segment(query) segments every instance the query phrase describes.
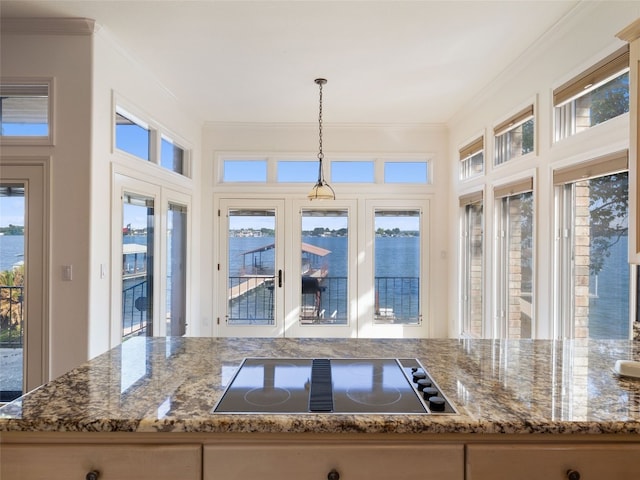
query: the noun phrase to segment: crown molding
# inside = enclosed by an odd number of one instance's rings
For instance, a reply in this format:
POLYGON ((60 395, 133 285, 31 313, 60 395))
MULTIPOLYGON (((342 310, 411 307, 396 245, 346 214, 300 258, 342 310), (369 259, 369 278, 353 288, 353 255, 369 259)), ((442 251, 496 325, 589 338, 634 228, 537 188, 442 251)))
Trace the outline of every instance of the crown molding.
POLYGON ((92 35, 101 28, 93 19, 87 18, 75 18, 51 17, 47 18, 29 17, 15 17, 13 18, 2 18, 0 21, 0 31, 4 34, 45 35, 92 35))
POLYGON ((640 37, 640 19, 638 19, 615 35, 619 38, 630 43, 634 41, 640 37))

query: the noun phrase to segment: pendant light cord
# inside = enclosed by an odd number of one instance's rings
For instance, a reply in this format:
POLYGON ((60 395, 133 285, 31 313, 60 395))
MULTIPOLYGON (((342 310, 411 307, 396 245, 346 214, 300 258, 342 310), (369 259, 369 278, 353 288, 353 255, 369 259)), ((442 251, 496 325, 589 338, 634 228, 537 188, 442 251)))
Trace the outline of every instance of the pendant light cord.
POLYGON ((322 132, 322 93, 323 81, 317 81, 319 88, 319 114, 318 118, 319 130, 319 154, 318 152, 319 165, 318 182, 324 182, 323 174, 323 170, 322 163, 324 155, 323 155, 322 132))

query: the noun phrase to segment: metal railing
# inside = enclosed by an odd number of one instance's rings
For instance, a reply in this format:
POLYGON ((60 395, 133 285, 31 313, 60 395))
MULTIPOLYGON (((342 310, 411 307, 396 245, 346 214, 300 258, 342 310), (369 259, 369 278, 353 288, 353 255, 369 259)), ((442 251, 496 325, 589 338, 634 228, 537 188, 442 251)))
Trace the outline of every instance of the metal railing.
POLYGON ((0 286, 0 346, 6 348, 19 348, 23 346, 24 304, 24 286, 0 286))
POLYGON ((148 281, 144 280, 123 289, 122 296, 122 315, 123 337, 145 334, 147 329, 151 306, 148 299, 147 290, 148 281))
MULTIPOLYGON (((245 277, 229 277, 228 310, 227 323, 237 325, 272 325, 274 321, 274 277, 265 277, 261 276, 245 277)), ((421 322, 419 291, 419 277, 375 277, 375 305, 374 320, 379 323, 417 324, 421 322)), ((318 291, 306 288, 302 295, 300 319, 303 323, 328 324, 346 324, 348 317, 348 277, 329 276, 317 279, 318 291)))
POLYGON ((420 313, 420 296, 419 288, 420 286, 419 277, 375 277, 375 320, 380 322, 387 323, 415 324, 421 322, 420 313))

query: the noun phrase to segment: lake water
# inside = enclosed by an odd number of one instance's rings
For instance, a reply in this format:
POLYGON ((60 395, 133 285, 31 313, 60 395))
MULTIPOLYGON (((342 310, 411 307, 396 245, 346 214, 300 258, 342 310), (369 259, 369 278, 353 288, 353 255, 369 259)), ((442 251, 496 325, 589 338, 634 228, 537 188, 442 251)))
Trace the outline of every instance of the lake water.
MULTIPOLYGON (((590 335, 595 338, 628 338, 628 325, 620 319, 626 318, 629 302, 627 292, 629 288, 629 268, 626 262, 627 241, 624 237, 622 241, 612 247, 612 254, 605 262, 603 270, 599 273, 597 296, 592 298, 590 304, 590 335)), ((375 276, 402 276, 415 277, 419 275, 419 266, 415 260, 419 241, 418 237, 376 237, 375 276)), ((332 276, 347 276, 347 237, 305 237, 303 241, 332 251, 327 257, 329 270, 332 276)), ((9 269, 17 263, 23 260, 24 236, 2 235, 0 239, 0 271, 9 269)), ((230 247, 232 251, 230 258, 232 272, 240 272, 243 260, 240 252, 272 243, 272 237, 250 237, 248 238, 230 238, 230 247)), ((267 256, 273 255, 273 249, 264 253, 263 261, 274 261, 267 256)), ((130 238, 131 242, 144 244, 144 237, 130 238)), ((596 293, 593 285, 591 293, 596 293)), ((592 285, 596 281, 592 278, 592 285)))

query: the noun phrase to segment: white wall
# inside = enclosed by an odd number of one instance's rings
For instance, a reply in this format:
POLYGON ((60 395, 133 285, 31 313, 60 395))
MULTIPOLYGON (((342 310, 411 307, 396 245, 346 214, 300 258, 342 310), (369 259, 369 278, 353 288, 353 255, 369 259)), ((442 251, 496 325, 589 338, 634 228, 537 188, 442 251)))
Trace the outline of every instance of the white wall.
MULTIPOLYGON (((111 310, 111 295, 120 295, 111 288, 112 207, 111 190, 113 171, 119 171, 152 182, 192 193, 193 181, 183 179, 145 162, 119 156, 112 149, 113 118, 112 101, 114 93, 128 99, 159 125, 178 136, 192 152, 193 177, 200 178, 201 120, 190 116, 171 93, 113 42, 106 30, 93 35, 83 27, 81 35, 73 29, 79 25, 65 21, 39 20, 33 24, 21 23, 25 30, 22 34, 1 33, 1 72, 3 77, 50 77, 54 79, 54 118, 55 144, 51 146, 2 146, 2 154, 9 156, 49 156, 51 177, 49 210, 51 215, 50 258, 49 378, 53 378, 106 350, 120 339, 110 338, 110 324, 119 321, 120 312, 111 310), (62 281, 62 265, 73 265, 73 281, 62 281), (101 279, 101 265, 105 268, 105 276, 101 279), (55 30, 55 35, 39 33, 55 30)), ((198 222, 194 220, 192 258, 197 259, 200 247, 198 222)), ((190 281, 191 303, 198 305, 198 281, 190 281)), ((193 198, 191 216, 200 217, 198 193, 193 198)), ((200 262, 193 261, 192 277, 198 280, 200 262)))
MULTIPOLYGON (((199 195, 197 189, 200 181, 178 176, 156 165, 124 154, 114 149, 113 110, 116 101, 146 122, 166 133, 171 133, 173 139, 182 141, 182 146, 190 150, 193 170, 191 175, 197 180, 200 176, 200 150, 202 121, 189 115, 177 99, 147 70, 139 65, 132 56, 124 50, 106 29, 99 29, 94 36, 93 99, 92 123, 93 127, 92 153, 94 160, 91 175, 91 196, 93 220, 91 227, 91 259, 90 266, 91 296, 89 322, 90 328, 90 358, 119 343, 119 336, 112 333, 115 329, 110 322, 120 322, 121 312, 111 304, 111 299, 121 295, 114 287, 120 277, 120 271, 111 271, 114 263, 111 254, 116 237, 121 235, 121 231, 112 231, 111 219, 121 207, 118 199, 112 199, 113 176, 116 172, 158 186, 167 187, 193 196, 190 214, 193 228, 191 232, 191 255, 194 260, 190 266, 191 278, 189 284, 190 304, 197 306, 200 294, 198 281, 192 281, 199 277, 200 226, 197 220, 200 216, 199 195), (101 278, 101 266, 108 273, 101 278)), ((198 322, 194 322, 191 334, 198 334, 198 322)), ((199 316, 197 307, 193 313, 199 316)), ((114 265, 120 265, 120 258, 114 265)))
MULTIPOLYGON (((625 44, 614 35, 640 15, 640 4, 636 2, 585 2, 580 4, 570 17, 559 24, 504 72, 449 122, 450 133, 451 183, 449 202, 449 216, 456 220, 460 215, 457 198, 461 194, 484 188, 485 194, 485 236, 486 268, 489 272, 492 266, 493 228, 493 203, 491 198, 492 186, 505 180, 529 173, 534 175, 534 190, 537 224, 535 262, 537 285, 535 292, 535 336, 539 338, 552 338, 553 291, 552 268, 554 238, 552 230, 553 212, 552 168, 578 162, 628 147, 628 115, 622 116, 555 144, 552 135, 552 90, 625 44), (533 101, 536 104, 537 153, 492 169, 493 126, 533 101), (460 183, 458 169, 458 149, 485 132, 485 176, 460 183)), ((458 335, 458 291, 457 274, 450 277, 451 336, 458 335)), ((459 221, 452 221, 450 227, 451 244, 457 244, 459 240, 459 221)), ((492 319, 494 308, 488 294, 485 299, 485 318, 492 319)), ((493 278, 489 275, 486 291, 491 293, 493 278)), ((452 266, 458 272, 459 264, 452 266)))
POLYGON ((49 377, 53 378, 88 358, 89 264, 91 204, 90 199, 91 139, 90 117, 91 111, 91 71, 92 41, 89 35, 23 35, 3 34, 1 39, 2 77, 51 77, 55 80, 54 126, 55 137, 53 146, 30 147, 20 146, 2 146, 2 154, 12 156, 49 156, 51 177, 50 192, 50 277, 49 368, 49 377), (73 265, 73 281, 62 281, 62 265, 73 265))
MULTIPOLYGON (((436 337, 447 336, 447 304, 438 300, 446 297, 449 272, 449 259, 455 252, 451 251, 448 240, 449 222, 446 209, 440 208, 448 199, 449 171, 446 155, 448 138, 446 129, 442 126, 333 125, 324 123, 323 128, 323 151, 327 159, 348 155, 366 158, 397 158, 403 155, 425 155, 433 159, 433 185, 422 188, 427 194, 432 206, 430 236, 428 240, 430 260, 428 284, 430 304, 429 309, 429 335, 436 337)), ((317 156, 318 134, 317 125, 308 124, 292 125, 240 124, 235 125, 205 124, 203 136, 203 166, 201 184, 203 208, 202 227, 202 243, 209 248, 203 248, 201 253, 202 265, 216 265, 217 232, 215 226, 215 211, 205 206, 214 206, 213 199, 214 192, 223 191, 225 187, 215 184, 217 170, 215 160, 218 153, 234 153, 259 156, 302 155, 306 158, 317 156)), ((215 319, 218 311, 210 296, 203 294, 201 306, 203 330, 215 334, 215 319)), ((296 195, 304 199, 311 185, 302 185, 282 192, 282 187, 264 188, 265 195, 296 195)), ((201 288, 203 292, 213 292, 216 287, 214 280, 215 272, 213 268, 208 271, 202 269, 201 288)), ((356 198, 359 192, 351 188, 347 191, 338 189, 337 194, 342 198, 356 198)), ((407 192, 407 186, 395 189, 396 196, 400 197, 407 192)))

